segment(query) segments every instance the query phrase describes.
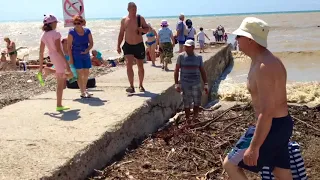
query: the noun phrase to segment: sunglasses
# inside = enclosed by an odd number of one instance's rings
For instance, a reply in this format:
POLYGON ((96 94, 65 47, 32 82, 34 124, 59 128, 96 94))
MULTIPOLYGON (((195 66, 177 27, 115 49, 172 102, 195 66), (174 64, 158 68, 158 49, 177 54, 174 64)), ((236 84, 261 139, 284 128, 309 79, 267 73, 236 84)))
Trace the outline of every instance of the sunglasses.
POLYGON ((83 22, 81 21, 79 22, 75 22, 74 25, 82 25, 83 22))

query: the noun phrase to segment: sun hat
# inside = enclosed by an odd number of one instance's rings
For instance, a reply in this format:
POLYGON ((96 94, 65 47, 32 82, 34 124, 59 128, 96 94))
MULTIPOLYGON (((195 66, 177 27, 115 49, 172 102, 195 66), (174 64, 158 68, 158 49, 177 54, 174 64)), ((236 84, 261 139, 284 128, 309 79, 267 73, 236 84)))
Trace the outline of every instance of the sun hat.
POLYGON ((59 21, 58 20, 54 15, 49 15, 51 14, 47 15, 44 15, 44 18, 43 23, 45 24, 49 24, 55 22, 61 22, 59 21))
POLYGON ((167 20, 162 20, 161 22, 161 26, 168 26, 170 24, 168 24, 167 20))
POLYGON ((253 40, 260 45, 264 47, 267 47, 267 39, 270 27, 269 26, 266 22, 260 19, 253 17, 246 17, 242 22, 239 28, 232 33, 233 34, 241 36, 244 36, 253 40))
POLYGON ((186 41, 184 45, 185 46, 189 46, 187 47, 194 46, 195 46, 195 44, 193 40, 190 39, 186 41))

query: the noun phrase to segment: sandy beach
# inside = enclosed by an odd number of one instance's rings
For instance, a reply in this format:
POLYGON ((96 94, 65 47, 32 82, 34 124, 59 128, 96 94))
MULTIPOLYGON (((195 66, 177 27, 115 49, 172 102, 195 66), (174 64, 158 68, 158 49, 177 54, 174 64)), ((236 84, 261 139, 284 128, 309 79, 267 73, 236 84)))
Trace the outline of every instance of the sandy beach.
MULTIPOLYGON (((212 30, 220 24, 224 26, 227 32, 231 32, 237 28, 245 16, 254 16, 262 19, 269 23, 271 27, 268 40, 269 48, 272 51, 284 62, 288 72, 288 101, 299 103, 320 103, 319 93, 320 95, 319 82, 320 76, 318 72, 320 65, 319 57, 320 55, 320 25, 317 19, 320 15, 320 12, 313 12, 309 13, 273 14, 267 14, 263 15, 255 14, 236 16, 209 16, 185 17, 191 18, 196 29, 203 27, 212 40, 212 30)), ((8 36, 17 43, 17 47, 25 46, 29 48, 18 51, 18 57, 22 58, 25 54, 28 59, 37 59, 39 48, 39 38, 42 32, 40 31, 41 21, 37 22, 4 22, 0 23, 1 36, 8 36)), ((250 64, 250 60, 239 52, 234 52, 234 65, 231 72, 219 85, 218 96, 222 99, 232 101, 236 100, 249 101, 249 95, 244 85, 250 64)), ((120 56, 116 52, 116 37, 118 36, 119 20, 89 20, 86 25, 91 29, 95 43, 94 48, 100 50, 103 54, 104 58, 120 56)), ((20 87, 20 81, 26 81, 33 78, 27 73, 24 75, 19 74, 11 76, 7 75, 2 75, 2 82, 11 84, 8 80, 17 82, 12 90, 16 89, 23 92, 34 91, 33 95, 39 94, 38 87, 34 88, 27 88, 30 84, 23 89, 15 87, 20 87)), ((146 18, 147 22, 151 23, 155 29, 160 28, 159 23, 162 18, 146 18)), ((177 18, 167 18, 171 28, 174 28, 177 18)), ((61 25, 57 29, 66 37, 68 30, 61 25)), ((233 43, 235 36, 229 35, 228 43, 233 43)), ((1 92, 1 97, 6 97, 10 96, 5 93, 3 88, 1 92)), ((17 100, 1 100, 5 102, 14 102, 17 100)), ((0 43, 0 47, 4 49, 4 43, 0 43)))

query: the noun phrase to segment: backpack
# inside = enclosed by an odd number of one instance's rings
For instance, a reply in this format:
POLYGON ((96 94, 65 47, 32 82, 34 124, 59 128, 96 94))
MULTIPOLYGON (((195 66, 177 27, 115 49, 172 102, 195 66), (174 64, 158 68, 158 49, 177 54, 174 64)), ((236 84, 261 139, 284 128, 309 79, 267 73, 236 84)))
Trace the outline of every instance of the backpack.
MULTIPOLYGON (((137 18, 138 27, 142 27, 141 24, 141 17, 138 13, 137 18)), ((143 35, 147 33, 142 33, 144 32, 140 33, 143 35)))

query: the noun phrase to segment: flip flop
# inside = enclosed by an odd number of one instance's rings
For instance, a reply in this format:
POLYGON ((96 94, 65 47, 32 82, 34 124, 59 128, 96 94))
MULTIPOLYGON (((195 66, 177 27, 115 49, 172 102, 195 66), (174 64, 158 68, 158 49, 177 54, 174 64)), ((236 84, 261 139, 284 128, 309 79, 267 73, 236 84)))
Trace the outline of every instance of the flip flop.
POLYGON ((85 93, 88 97, 92 97, 93 94, 88 92, 87 90, 85 93))
POLYGON ((81 94, 80 97, 83 98, 91 98, 91 95, 90 95, 86 93, 85 94, 81 94))
POLYGON ((60 111, 69 110, 71 108, 67 106, 59 106, 61 107, 56 107, 56 111, 60 111))
POLYGON ((145 91, 144 87, 140 86, 142 87, 139 87, 139 91, 141 92, 145 92, 145 91))
POLYGON ((44 82, 42 77, 42 73, 40 72, 38 72, 36 76, 37 76, 37 78, 39 81, 41 86, 44 86, 44 82))
POLYGON ((93 94, 88 92, 88 90, 86 90, 85 93, 90 96, 94 95, 93 94))
POLYGON ((130 87, 126 89, 126 92, 131 93, 135 93, 135 91, 134 87, 130 87))

